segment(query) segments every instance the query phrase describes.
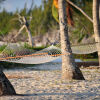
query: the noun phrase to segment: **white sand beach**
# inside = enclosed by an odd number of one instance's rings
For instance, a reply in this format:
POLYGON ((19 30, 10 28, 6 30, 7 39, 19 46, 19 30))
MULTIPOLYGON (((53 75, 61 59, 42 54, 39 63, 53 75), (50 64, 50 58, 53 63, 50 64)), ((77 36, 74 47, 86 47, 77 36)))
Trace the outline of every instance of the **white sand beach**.
POLYGON ((4 72, 9 79, 13 85, 15 89, 18 94, 22 94, 22 96, 6 96, 0 97, 0 100, 100 100, 100 68, 96 67, 85 68, 81 68, 81 69, 86 80, 80 81, 81 80, 75 81, 77 80, 67 81, 61 80, 61 66, 59 63, 54 69, 54 66, 49 64, 43 64, 41 65, 37 65, 33 67, 30 67, 22 69, 14 69, 4 70, 4 72), (51 66, 51 71, 50 69, 51 66))

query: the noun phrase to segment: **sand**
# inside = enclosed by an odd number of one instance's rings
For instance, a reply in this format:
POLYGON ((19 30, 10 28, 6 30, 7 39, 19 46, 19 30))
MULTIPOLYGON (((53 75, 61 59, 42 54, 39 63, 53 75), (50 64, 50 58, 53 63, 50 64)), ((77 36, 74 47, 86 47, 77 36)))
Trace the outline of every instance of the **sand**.
MULTIPOLYGON (((50 70, 38 70, 34 69, 35 67, 33 68, 17 69, 13 70, 15 69, 4 70, 4 72, 7 76, 11 82, 15 89, 18 94, 22 94, 22 96, 6 96, 0 97, 0 100, 100 100, 100 69, 91 67, 90 69, 88 68, 81 68, 81 70, 86 80, 80 81, 81 80, 75 81, 77 80, 67 81, 61 80, 61 68, 50 70)), ((40 64, 39 66, 41 66, 40 64)))

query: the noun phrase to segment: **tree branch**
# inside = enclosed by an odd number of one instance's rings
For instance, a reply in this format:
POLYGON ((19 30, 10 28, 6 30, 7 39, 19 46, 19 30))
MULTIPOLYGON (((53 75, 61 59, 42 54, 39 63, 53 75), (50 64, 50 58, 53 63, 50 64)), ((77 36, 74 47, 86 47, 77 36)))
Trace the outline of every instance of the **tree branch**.
POLYGON ((21 32, 25 27, 25 25, 23 25, 18 32, 18 35, 17 33, 11 41, 13 41, 21 32))
POLYGON ((75 8, 77 9, 87 18, 93 23, 93 19, 87 15, 84 11, 72 2, 70 0, 66 0, 67 2, 75 8))

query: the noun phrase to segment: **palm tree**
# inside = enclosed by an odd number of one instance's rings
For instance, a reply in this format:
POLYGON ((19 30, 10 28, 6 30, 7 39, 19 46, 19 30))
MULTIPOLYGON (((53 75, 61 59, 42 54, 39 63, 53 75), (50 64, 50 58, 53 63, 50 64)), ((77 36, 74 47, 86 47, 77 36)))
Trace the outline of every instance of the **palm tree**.
POLYGON ((66 10, 66 1, 64 0, 58 0, 59 10, 59 19, 60 31, 61 43, 62 57, 62 78, 65 79, 73 79, 84 80, 84 78, 81 71, 80 70, 76 65, 74 59, 73 54, 72 56, 72 51, 70 45, 70 43, 68 35, 68 27, 66 21, 67 23, 66 10))
POLYGON ((95 41, 98 42, 97 47, 98 51, 99 63, 99 67, 100 65, 100 29, 99 16, 99 3, 100 1, 98 0, 93 0, 93 21, 94 31, 95 37, 95 41))
POLYGON ((0 96, 7 95, 15 95, 16 93, 13 87, 10 82, 7 78, 3 72, 1 68, 0 69, 0 96))
MULTIPOLYGON (((99 1, 99 13, 100 11, 100 0, 99 1)), ((99 24, 100 22, 100 12, 99 14, 99 24)))
MULTIPOLYGON (((16 93, 13 87, 10 82, 5 75, 2 70, 1 65, 0 67, 0 96, 5 95, 15 95, 16 93)), ((0 4, 1 3, 6 0, 0 0, 0 4)))

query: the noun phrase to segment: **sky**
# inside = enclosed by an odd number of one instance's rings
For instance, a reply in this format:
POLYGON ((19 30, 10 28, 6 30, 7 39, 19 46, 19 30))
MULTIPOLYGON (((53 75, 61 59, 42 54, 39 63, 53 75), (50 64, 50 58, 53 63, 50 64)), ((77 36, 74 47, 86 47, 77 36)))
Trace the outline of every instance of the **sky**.
MULTIPOLYGON (((0 10, 1 12, 4 7, 8 12, 12 12, 16 11, 16 8, 20 10, 20 9, 24 8, 25 3, 27 3, 27 8, 30 8, 32 1, 33 0, 7 0, 3 2, 0 6, 1 7, 0 10)), ((38 5, 40 5, 42 0, 34 0, 34 5, 40 6, 38 5)))

